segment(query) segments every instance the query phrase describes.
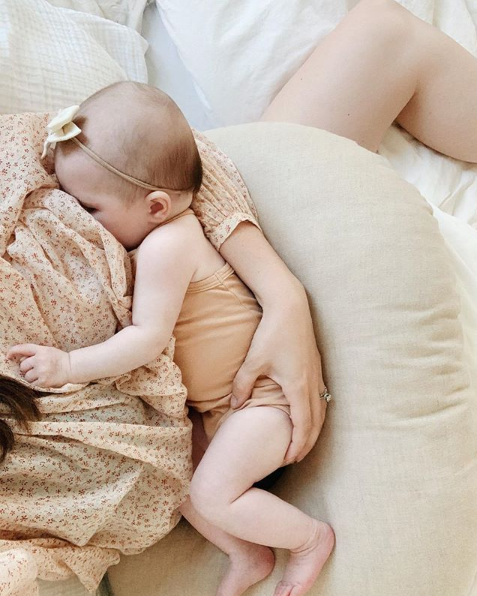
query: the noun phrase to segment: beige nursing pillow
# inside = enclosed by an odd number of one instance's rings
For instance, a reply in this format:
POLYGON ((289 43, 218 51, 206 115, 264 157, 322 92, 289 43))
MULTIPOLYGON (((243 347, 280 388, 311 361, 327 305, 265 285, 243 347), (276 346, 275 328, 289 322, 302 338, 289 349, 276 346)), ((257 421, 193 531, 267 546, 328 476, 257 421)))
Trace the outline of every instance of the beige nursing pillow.
MULTIPOLYGON (((353 142, 326 132, 296 125, 259 123, 214 130, 206 133, 237 165, 256 205, 266 236, 308 290, 327 384, 335 399, 329 406, 325 426, 314 450, 303 462, 288 469, 275 491, 308 513, 331 523, 336 533, 336 548, 310 594, 316 596, 470 596, 477 569, 477 400, 469 386, 469 375, 464 366, 462 332, 458 318, 459 304, 447 250, 428 205, 415 188, 399 178, 385 159, 364 149, 353 142)), ((227 558, 183 522, 168 537, 141 555, 126 558, 109 572, 116 596, 126 596, 133 587, 140 596, 205 596, 213 593, 227 564, 227 558), (130 577, 141 577, 142 586, 127 584, 130 577)), ((277 568, 272 576, 250 591, 250 596, 268 596, 283 572, 284 553, 279 553, 277 568)))

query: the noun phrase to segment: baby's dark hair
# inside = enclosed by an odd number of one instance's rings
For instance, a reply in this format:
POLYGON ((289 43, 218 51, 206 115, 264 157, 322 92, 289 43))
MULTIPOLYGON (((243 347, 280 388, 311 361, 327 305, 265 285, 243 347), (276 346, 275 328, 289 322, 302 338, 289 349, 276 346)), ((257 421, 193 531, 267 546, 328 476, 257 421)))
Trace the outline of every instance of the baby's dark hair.
MULTIPOLYGON (((190 126, 179 108, 169 96, 155 87, 130 81, 123 81, 111 85, 98 91, 83 102, 74 121, 81 129, 83 133, 77 138, 111 165, 128 175, 154 186, 173 190, 190 191, 195 195, 201 187, 203 171, 199 152, 190 126)), ((71 141, 58 143, 56 151, 82 150, 71 141)), ((118 176, 117 187, 131 194, 130 184, 118 176)), ((136 192, 145 192, 139 187, 135 187, 136 192)))
POLYGON ((0 464, 3 463, 8 453, 14 447, 15 441, 15 435, 7 419, 11 418, 20 424, 25 431, 28 431, 28 422, 35 421, 40 419, 40 412, 34 400, 38 397, 47 395, 43 392, 38 392, 29 387, 24 385, 13 379, 0 375, 0 406, 2 410, 0 417, 0 464))

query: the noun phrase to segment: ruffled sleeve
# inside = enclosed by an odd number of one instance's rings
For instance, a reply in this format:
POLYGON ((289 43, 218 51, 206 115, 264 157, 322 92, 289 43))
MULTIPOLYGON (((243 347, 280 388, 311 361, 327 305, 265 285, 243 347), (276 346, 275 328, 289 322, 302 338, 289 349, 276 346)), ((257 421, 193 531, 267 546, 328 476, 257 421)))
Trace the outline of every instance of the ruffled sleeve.
POLYGON ((232 161, 222 152, 203 134, 195 130, 194 134, 203 165, 203 183, 200 191, 195 198, 191 206, 204 228, 205 234, 217 250, 241 222, 248 221, 260 228, 258 221, 258 214, 245 185, 238 171, 232 161))

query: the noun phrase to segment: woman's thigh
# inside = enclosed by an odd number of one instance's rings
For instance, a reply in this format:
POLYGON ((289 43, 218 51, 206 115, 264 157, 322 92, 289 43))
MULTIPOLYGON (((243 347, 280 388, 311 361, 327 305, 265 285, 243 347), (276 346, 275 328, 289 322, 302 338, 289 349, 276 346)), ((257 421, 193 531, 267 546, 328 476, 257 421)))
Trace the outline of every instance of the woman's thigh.
POLYGON ((447 35, 418 18, 393 0, 362 0, 346 16, 336 29, 327 36, 303 65, 283 88, 262 116, 262 120, 293 122, 324 129, 353 140, 371 151, 377 151, 385 132, 394 120, 423 143, 442 153, 461 160, 477 163, 477 59, 447 35))
POLYGON ((317 127, 351 139, 372 151, 376 151, 386 131, 415 92, 417 73, 409 56, 410 50, 407 38, 409 34, 408 21, 410 13, 391 0, 362 0, 320 44, 313 53, 281 90, 264 113, 261 120, 270 121, 286 121, 317 127))

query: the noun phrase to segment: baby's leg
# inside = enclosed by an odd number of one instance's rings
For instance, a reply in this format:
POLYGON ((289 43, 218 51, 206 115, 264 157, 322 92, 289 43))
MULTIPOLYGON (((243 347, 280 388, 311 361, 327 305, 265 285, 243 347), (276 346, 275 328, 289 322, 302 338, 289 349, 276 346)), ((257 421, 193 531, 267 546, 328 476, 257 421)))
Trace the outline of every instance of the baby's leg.
POLYGON ((201 535, 229 556, 230 561, 228 569, 217 590, 216 596, 240 596, 250 587, 268 576, 274 568, 275 560, 273 552, 267 547, 242 540, 225 532, 207 521, 196 511, 189 498, 180 508, 181 513, 201 535))
MULTIPOLYGON (((181 513, 197 531, 209 541, 229 556, 230 561, 228 569, 218 588, 216 596, 241 596, 249 587, 265 578, 274 568, 275 560, 273 552, 267 547, 244 541, 229 534, 206 521, 195 509, 188 498, 182 505, 180 509, 181 513)), ((208 441, 203 427, 201 415, 191 409, 188 414, 193 424, 192 442, 193 446, 192 458, 195 469, 201 460, 208 446, 208 441)))
POLYGON ((393 0, 361 0, 320 44, 298 71, 285 85, 262 116, 262 120, 293 122, 321 128, 353 140, 372 151, 376 151, 386 131, 394 120, 425 144, 443 153, 462 160, 477 162, 477 59, 447 35, 416 17, 393 0))
POLYGON ((306 593, 315 580, 333 548, 334 540, 333 532, 329 525, 314 519, 270 493, 251 487, 254 483, 282 465, 291 437, 291 422, 286 413, 274 407, 256 407, 235 412, 223 424, 213 439, 194 475, 191 487, 191 502, 204 518, 224 531, 246 541, 291 550, 290 561, 275 594, 281 596, 299 596, 306 593))

